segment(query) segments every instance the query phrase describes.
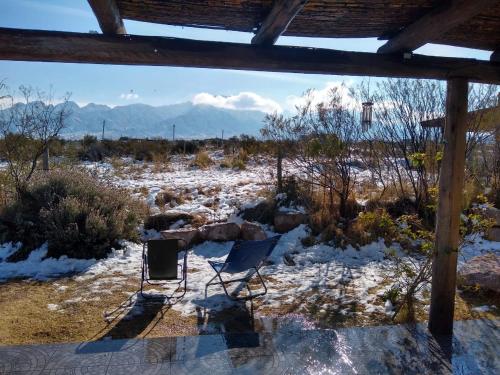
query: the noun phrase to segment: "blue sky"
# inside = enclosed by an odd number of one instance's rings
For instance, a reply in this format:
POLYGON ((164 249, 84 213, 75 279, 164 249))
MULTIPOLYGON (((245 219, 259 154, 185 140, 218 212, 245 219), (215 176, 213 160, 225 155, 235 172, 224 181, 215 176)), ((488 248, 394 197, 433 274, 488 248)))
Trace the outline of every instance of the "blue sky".
MULTIPOLYGON (((289 109, 303 92, 310 88, 317 90, 319 94, 338 82, 356 83, 363 78, 356 77, 325 75, 311 75, 164 67, 151 67, 103 65, 19 62, 0 61, 0 80, 4 80, 12 89, 24 83, 47 91, 51 86, 55 92, 61 96, 66 92, 71 92, 71 99, 82 105, 91 102, 115 106, 141 102, 153 105, 161 105, 188 101, 203 102, 219 106, 260 109, 268 111, 274 109, 289 109)), ((98 24, 86 0, 0 0, 0 27, 72 31, 79 32, 100 31, 98 24)), ((249 42, 253 34, 213 30, 175 27, 130 21, 125 20, 126 29, 130 34, 153 35, 234 42, 249 42)), ((372 39, 322 39, 281 37, 277 44, 299 45, 348 50, 375 52, 383 42, 372 39)), ((490 52, 434 45, 426 45, 415 52, 424 54, 489 59, 490 52)))

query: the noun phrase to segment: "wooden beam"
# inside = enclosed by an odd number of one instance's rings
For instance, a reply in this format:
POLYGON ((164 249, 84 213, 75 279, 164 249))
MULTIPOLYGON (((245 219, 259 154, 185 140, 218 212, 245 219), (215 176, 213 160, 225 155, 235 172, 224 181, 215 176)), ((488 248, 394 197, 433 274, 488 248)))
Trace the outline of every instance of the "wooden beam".
POLYGON ((414 55, 410 60, 398 56, 302 47, 274 46, 269 47, 235 43, 199 41, 194 40, 160 37, 128 35, 110 35, 64 32, 0 28, 0 60, 34 61, 130 65, 171 66, 264 71, 317 74, 444 79, 457 75, 478 82, 499 84, 500 80, 500 64, 470 59, 448 58, 414 55))
POLYGON ((500 49, 496 49, 498 50, 494 51, 490 57, 490 61, 495 62, 500 62, 500 49))
POLYGON ((100 26, 101 30, 104 34, 126 34, 126 30, 117 5, 115 0, 88 0, 89 4, 91 7, 97 19, 100 26))
POLYGON ((459 25, 493 5, 499 0, 454 0, 436 8, 403 29, 378 49, 378 53, 387 53, 410 52, 433 40, 436 40, 446 32, 459 25))
POLYGON ((261 45, 273 45, 285 30, 294 18, 302 9, 307 2, 307 0, 275 0, 270 12, 264 20, 256 34, 252 39, 251 43, 261 45))
POLYGON ((446 115, 444 135, 444 148, 439 179, 439 197, 436 221, 436 236, 432 275, 431 301, 429 319, 429 330, 435 334, 451 334, 453 329, 453 322, 456 282, 457 260, 459 241, 459 232, 464 176, 467 121, 468 83, 465 78, 453 78, 448 80, 446 104, 446 115))

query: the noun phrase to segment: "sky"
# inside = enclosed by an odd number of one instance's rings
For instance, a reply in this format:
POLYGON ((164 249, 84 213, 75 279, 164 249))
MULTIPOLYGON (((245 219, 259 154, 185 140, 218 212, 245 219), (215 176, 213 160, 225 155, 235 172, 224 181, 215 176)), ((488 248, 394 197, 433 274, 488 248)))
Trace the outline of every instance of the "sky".
MULTIPOLYGON (((132 66, 0 61, 0 77, 12 90, 23 84, 47 91, 52 88, 55 95, 61 97, 67 92, 71 93, 71 99, 82 106, 91 102, 113 106, 142 103, 156 106, 190 101, 228 108, 243 109, 255 109, 267 112, 291 110, 306 90, 313 89, 318 97, 325 95, 329 88, 344 82, 348 85, 359 83, 363 78, 346 76, 279 73, 189 68, 132 66)), ((0 27, 69 31, 79 32, 100 31, 98 24, 86 0, 0 0, 0 27)), ((254 34, 215 30, 177 27, 124 20, 127 32, 131 34, 165 36, 204 40, 249 43, 254 34)), ((336 39, 281 37, 277 44, 306 46, 356 51, 374 52, 384 43, 373 38, 357 39, 336 39)), ((428 44, 414 52, 422 54, 472 58, 488 60, 491 52, 428 44)))

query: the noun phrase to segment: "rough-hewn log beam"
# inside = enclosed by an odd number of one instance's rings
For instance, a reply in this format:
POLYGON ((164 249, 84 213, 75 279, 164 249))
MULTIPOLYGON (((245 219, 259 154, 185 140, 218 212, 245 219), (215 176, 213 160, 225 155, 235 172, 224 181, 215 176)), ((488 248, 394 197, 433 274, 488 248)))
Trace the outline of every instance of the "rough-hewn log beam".
POLYGON ((496 49, 498 50, 494 51, 490 57, 490 61, 495 62, 500 62, 500 49, 496 49))
POLYGON ((267 45, 273 45, 285 30, 293 19, 302 9, 308 0, 275 0, 271 10, 261 25, 256 34, 252 39, 252 44, 267 45))
POLYGON ((431 301, 429 319, 429 330, 435 334, 451 334, 453 329, 453 322, 456 282, 457 260, 459 240, 459 232, 462 198, 462 192, 464 181, 465 156, 467 121, 468 83, 466 79, 460 78, 448 79, 446 106, 446 115, 444 135, 444 149, 439 178, 439 196, 436 220, 436 236, 432 275, 431 301))
POLYGON ((100 26, 101 30, 104 34, 126 34, 126 30, 118 8, 115 0, 88 0, 89 4, 91 7, 97 19, 100 26))
POLYGON ((443 5, 438 7, 404 28, 396 35, 390 39, 378 49, 378 53, 387 53, 410 52, 433 40, 435 40, 447 31, 458 25, 463 23, 495 3, 499 0, 453 0, 443 5))
POLYGON ((500 83, 500 64, 470 59, 448 58, 415 55, 410 59, 405 59, 399 56, 298 47, 280 46, 257 46, 246 44, 201 41, 173 38, 129 35, 109 35, 0 28, 0 60, 42 61, 55 62, 136 65, 172 66, 301 73, 416 78, 445 79, 457 75, 478 82, 500 83))

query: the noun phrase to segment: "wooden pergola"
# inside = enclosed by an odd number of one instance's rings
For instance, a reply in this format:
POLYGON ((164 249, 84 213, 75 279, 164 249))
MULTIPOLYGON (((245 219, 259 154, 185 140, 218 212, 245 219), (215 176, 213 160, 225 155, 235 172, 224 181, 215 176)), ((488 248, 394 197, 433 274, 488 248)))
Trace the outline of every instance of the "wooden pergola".
POLYGON ((436 233, 436 248, 434 256, 429 330, 435 334, 452 332, 455 294, 461 199, 464 175, 468 82, 500 84, 500 0, 309 0, 92 0, 88 0, 101 27, 102 34, 0 28, 0 60, 135 65, 173 66, 320 74, 418 78, 447 80, 447 92, 444 153, 441 165, 436 233), (128 35, 122 19, 173 25, 251 32, 255 34, 250 44, 202 41, 156 36, 128 35), (388 41, 375 53, 352 52, 326 49, 273 45, 281 35, 321 38, 354 38, 375 37, 388 41), (492 51, 490 61, 458 58, 432 57, 413 54, 414 50, 429 42, 492 51))

